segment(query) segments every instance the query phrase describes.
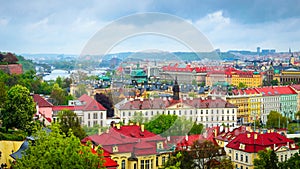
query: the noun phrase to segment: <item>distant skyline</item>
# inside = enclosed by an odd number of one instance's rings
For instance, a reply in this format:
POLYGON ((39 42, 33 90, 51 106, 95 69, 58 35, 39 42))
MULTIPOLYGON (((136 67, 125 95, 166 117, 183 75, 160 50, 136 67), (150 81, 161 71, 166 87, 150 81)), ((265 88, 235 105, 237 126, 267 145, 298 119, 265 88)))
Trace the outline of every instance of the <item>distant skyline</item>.
MULTIPOLYGON (((18 53, 43 53, 80 54, 86 43, 95 33, 108 24, 121 17, 146 12, 158 12, 165 13, 177 16, 192 24, 208 38, 214 48, 222 51, 235 50, 245 50, 256 51, 256 47, 261 47, 261 49, 274 49, 281 52, 286 51, 290 48, 294 51, 300 51, 300 0, 255 0, 251 1, 229 0, 196 0, 184 1, 176 0, 168 1, 136 0, 130 1, 124 0, 107 0, 75 1, 69 0, 63 1, 53 0, 55 1, 38 0, 24 1, 26 0, 10 1, 1 0, 0 13, 0 51, 8 51, 18 53)), ((143 35, 126 39, 111 49, 111 53, 131 51, 136 52, 152 49, 172 52, 177 51, 187 51, 185 46, 171 39, 157 36, 143 35)))

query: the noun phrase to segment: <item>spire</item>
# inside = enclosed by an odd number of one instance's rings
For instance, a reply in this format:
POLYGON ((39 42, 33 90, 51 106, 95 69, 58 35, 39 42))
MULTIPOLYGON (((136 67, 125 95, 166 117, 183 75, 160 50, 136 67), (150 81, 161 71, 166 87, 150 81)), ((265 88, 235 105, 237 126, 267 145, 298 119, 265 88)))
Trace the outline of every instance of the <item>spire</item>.
POLYGON ((177 81, 177 77, 176 75, 175 80, 173 87, 173 99, 175 100, 179 100, 179 91, 180 93, 179 86, 177 81))

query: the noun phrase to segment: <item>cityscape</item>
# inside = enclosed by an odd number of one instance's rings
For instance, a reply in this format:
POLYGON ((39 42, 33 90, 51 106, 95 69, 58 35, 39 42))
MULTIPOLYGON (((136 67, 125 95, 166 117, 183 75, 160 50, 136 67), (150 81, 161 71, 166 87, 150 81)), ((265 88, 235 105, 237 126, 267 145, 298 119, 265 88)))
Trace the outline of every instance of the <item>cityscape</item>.
POLYGON ((65 8, 61 8, 68 3, 56 1, 51 4, 40 2, 28 2, 29 7, 20 8, 25 2, 6 2, 0 20, 0 35, 9 40, 0 44, 0 169, 51 168, 158 169, 283 169, 300 168, 300 74, 299 27, 300 17, 297 12, 299 1, 270 4, 261 0, 243 3, 232 1, 225 2, 191 1, 185 7, 181 1, 166 5, 162 2, 131 2, 132 6, 124 2, 84 2, 76 1, 65 8), (6 10, 13 8, 20 11, 16 13, 6 10), (25 26, 16 30, 20 23, 25 26), (113 12, 105 8, 120 10, 113 12))

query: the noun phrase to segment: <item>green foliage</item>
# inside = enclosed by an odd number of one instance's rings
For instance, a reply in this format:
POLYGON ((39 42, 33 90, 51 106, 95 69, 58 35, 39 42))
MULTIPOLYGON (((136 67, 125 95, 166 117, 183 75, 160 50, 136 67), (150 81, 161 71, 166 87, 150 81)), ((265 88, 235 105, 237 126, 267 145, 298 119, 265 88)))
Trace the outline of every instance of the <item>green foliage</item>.
POLYGON ((33 62, 31 60, 27 60, 22 56, 18 55, 16 56, 18 60, 19 65, 20 64, 22 64, 23 72, 29 71, 31 70, 35 70, 35 66, 33 62))
POLYGON ((267 149, 269 150, 263 150, 258 152, 258 158, 254 159, 254 168, 257 169, 267 169, 265 168, 279 169, 278 164, 278 158, 276 154, 273 150, 267 149))
POLYGON ((237 87, 238 89, 247 88, 247 85, 244 83, 240 82, 237 87))
POLYGON ((61 89, 57 83, 55 83, 51 92, 51 95, 50 96, 53 100, 53 104, 56 105, 62 105, 67 104, 66 95, 66 93, 62 88, 61 89))
MULTIPOLYGON (((51 132, 47 133, 46 131, 40 130, 36 133, 34 142, 31 142, 29 147, 24 155, 14 163, 11 165, 15 169, 25 169, 29 168, 42 169, 53 169, 51 168, 62 169, 66 168, 73 169, 87 169, 104 168, 103 166, 104 160, 102 155, 97 155, 92 153, 90 147, 81 145, 80 140, 71 133, 70 133, 68 137, 59 130, 59 126, 53 125, 51 128, 51 132)), ((102 154, 104 152, 99 152, 102 154)))
POLYGON ((300 169, 300 149, 299 152, 296 153, 287 160, 287 161, 279 163, 279 167, 285 169, 289 168, 290 169, 300 169))
POLYGON ((6 127, 7 130, 14 127, 20 129, 26 129, 26 125, 27 125, 32 121, 33 115, 36 111, 35 103, 34 103, 33 99, 30 95, 30 94, 29 90, 25 87, 20 85, 16 85, 9 90, 7 94, 7 99, 5 103, 4 110, 1 111, 1 115, 2 125, 6 127))
POLYGON ((67 110, 63 110, 58 113, 60 127, 61 131, 65 133, 65 135, 69 136, 69 132, 71 128, 71 130, 75 136, 81 139, 82 139, 87 136, 85 132, 81 126, 79 120, 77 116, 73 111, 67 110))
POLYGON ((233 165, 230 159, 221 157, 225 155, 225 151, 222 150, 220 154, 220 151, 221 147, 216 146, 213 142, 207 141, 202 142, 200 141, 195 141, 188 151, 186 150, 185 149, 177 153, 173 153, 167 162, 164 167, 167 169, 175 169, 180 168, 184 169, 195 168, 204 168, 225 169, 233 169, 233 165), (218 161, 221 163, 217 164, 213 162, 207 162, 210 161, 214 161, 214 160, 218 161))
POLYGON ((190 131, 189 130, 189 135, 198 134, 202 134, 203 126, 203 124, 199 123, 198 125, 195 121, 194 123, 190 131))
MULTIPOLYGON (((150 131, 156 134, 160 134, 163 136, 180 136, 187 135, 190 131, 192 128, 194 123, 189 120, 185 120, 187 119, 184 117, 179 117, 176 115, 167 115, 161 114, 163 115, 157 115, 152 118, 149 122, 145 123, 145 128, 150 131)), ((196 132, 198 126, 191 132, 196 132)))
POLYGON ((98 125, 94 125, 93 127, 84 126, 83 129, 86 133, 86 135, 90 136, 91 135, 99 134, 99 129, 101 133, 102 132, 103 132, 107 130, 109 128, 107 127, 102 127, 98 125))
POLYGON ((266 124, 268 128, 278 128, 280 126, 280 128, 287 127, 287 118, 282 116, 279 112, 275 111, 271 111, 267 117, 267 119, 268 119, 266 124), (280 125, 279 124, 280 121, 280 125))
POLYGON ((134 123, 138 123, 137 122, 141 124, 146 122, 146 121, 145 117, 144 117, 142 112, 140 111, 136 112, 134 112, 134 114, 131 119, 130 121, 134 123))
POLYGON ((28 137, 28 134, 21 130, 8 130, 7 132, 5 128, 0 128, 0 140, 8 140, 19 141, 23 141, 26 137, 27 135, 28 137))
POLYGON ((2 82, 0 82, 0 112, 1 114, 1 110, 4 106, 7 99, 7 93, 6 89, 7 91, 5 84, 2 82))

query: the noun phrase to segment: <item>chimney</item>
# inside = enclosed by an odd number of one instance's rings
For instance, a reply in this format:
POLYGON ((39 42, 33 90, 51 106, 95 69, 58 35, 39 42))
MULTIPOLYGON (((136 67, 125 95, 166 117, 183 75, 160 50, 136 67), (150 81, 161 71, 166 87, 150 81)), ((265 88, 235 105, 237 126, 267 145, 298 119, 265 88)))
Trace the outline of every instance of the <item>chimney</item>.
POLYGON ((289 145, 290 145, 288 141, 287 143, 287 147, 290 148, 289 145))
POLYGON ((120 123, 117 123, 116 126, 116 127, 119 131, 120 127, 120 123))
POLYGON ((128 124, 131 126, 134 124, 131 122, 128 124))
POLYGON ((170 136, 167 136, 167 141, 170 142, 170 136))
POLYGON ((141 124, 140 128, 141 126, 141 132, 144 132, 144 124, 141 124))
POLYGON ((139 126, 139 122, 136 122, 136 125, 139 126))
POLYGON ((186 141, 188 141, 188 135, 186 135, 185 138, 186 141))
POLYGON ((98 135, 101 135, 102 133, 101 128, 98 128, 98 135))
POLYGON ((254 133, 254 138, 256 141, 257 137, 257 133, 254 133))

